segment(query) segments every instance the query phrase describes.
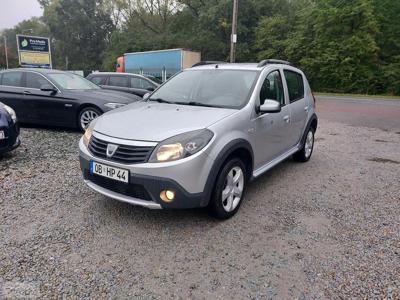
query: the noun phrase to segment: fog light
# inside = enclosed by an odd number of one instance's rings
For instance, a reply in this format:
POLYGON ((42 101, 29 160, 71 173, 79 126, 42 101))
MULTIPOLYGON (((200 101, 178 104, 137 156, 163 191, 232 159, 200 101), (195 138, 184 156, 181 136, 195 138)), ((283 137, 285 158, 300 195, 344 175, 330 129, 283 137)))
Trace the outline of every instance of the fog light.
POLYGON ((165 202, 172 202, 174 200, 175 196, 175 192, 171 190, 163 190, 160 194, 160 198, 165 202))

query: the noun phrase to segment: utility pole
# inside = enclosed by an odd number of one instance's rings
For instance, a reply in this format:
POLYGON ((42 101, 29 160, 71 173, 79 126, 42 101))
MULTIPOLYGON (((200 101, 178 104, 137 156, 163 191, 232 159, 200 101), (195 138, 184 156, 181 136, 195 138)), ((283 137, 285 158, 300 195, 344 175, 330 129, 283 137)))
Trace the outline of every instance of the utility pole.
POLYGON ((7 45, 7 41, 6 36, 4 36, 4 40, 5 54, 6 62, 6 66, 7 70, 9 68, 8 59, 8 54, 7 45))
POLYGON ((233 9, 232 26, 231 43, 230 58, 230 62, 233 63, 235 62, 236 58, 236 53, 237 33, 237 27, 238 7, 238 0, 233 0, 233 9))

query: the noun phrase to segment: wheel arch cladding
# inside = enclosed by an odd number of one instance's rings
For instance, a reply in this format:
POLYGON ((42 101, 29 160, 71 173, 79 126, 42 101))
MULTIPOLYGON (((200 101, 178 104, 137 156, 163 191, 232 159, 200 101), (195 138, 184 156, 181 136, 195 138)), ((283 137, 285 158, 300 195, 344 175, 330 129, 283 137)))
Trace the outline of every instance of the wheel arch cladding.
POLYGON ((237 157, 242 160, 246 168, 246 173, 247 179, 250 179, 252 176, 254 157, 253 151, 251 146, 249 142, 243 139, 238 139, 230 142, 222 149, 215 160, 207 179, 205 187, 205 196, 203 200, 202 206, 207 206, 210 200, 215 184, 217 178, 222 168, 226 162, 234 157, 237 157))
POLYGON ((307 134, 310 128, 313 128, 314 130, 314 134, 317 130, 318 123, 318 119, 315 113, 314 113, 309 120, 307 124, 306 129, 303 134, 302 140, 301 141, 301 145, 304 145, 307 134))

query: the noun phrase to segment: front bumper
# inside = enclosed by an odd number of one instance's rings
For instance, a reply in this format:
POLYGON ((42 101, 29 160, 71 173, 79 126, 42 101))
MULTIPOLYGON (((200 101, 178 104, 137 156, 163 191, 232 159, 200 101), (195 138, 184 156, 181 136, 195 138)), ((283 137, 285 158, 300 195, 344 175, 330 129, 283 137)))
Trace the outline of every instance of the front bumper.
POLYGON ((19 132, 19 127, 18 123, 15 124, 9 127, 1 127, 0 125, 0 130, 4 130, 6 138, 1 140, 0 141, 0 154, 12 151, 13 150, 20 146, 19 132))
POLYGON ((174 163, 148 163, 132 165, 125 165, 95 157, 89 152, 81 139, 80 146, 80 164, 85 182, 92 189, 106 196, 116 200, 153 209, 186 209, 190 208, 203 207, 208 204, 207 193, 204 191, 209 171, 213 165, 213 160, 209 158, 207 153, 201 153, 193 159, 185 160, 185 162, 178 161, 174 163), (89 162, 92 160, 112 166, 129 170, 130 173, 129 184, 119 182, 114 180, 99 176, 90 173, 89 162), (175 191, 175 199, 171 202, 165 202, 161 200, 160 193, 166 189, 175 191))

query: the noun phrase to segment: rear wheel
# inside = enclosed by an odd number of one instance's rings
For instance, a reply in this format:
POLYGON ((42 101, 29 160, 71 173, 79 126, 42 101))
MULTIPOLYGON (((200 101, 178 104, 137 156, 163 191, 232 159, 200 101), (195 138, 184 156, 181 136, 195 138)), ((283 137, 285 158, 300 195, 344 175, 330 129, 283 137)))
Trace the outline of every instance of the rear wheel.
POLYGON ((314 134, 315 130, 311 127, 307 133, 303 148, 293 155, 293 159, 296 161, 301 162, 307 162, 311 157, 313 151, 314 145, 314 134))
POLYGON ((78 125, 81 131, 84 131, 94 119, 98 117, 102 114, 100 110, 94 107, 87 107, 83 109, 82 109, 79 114, 78 117, 78 125))
POLYGON ((227 219, 233 216, 238 210, 241 204, 244 195, 246 184, 246 169, 241 159, 233 158, 224 165, 217 179, 209 206, 212 215, 220 219, 227 219))

